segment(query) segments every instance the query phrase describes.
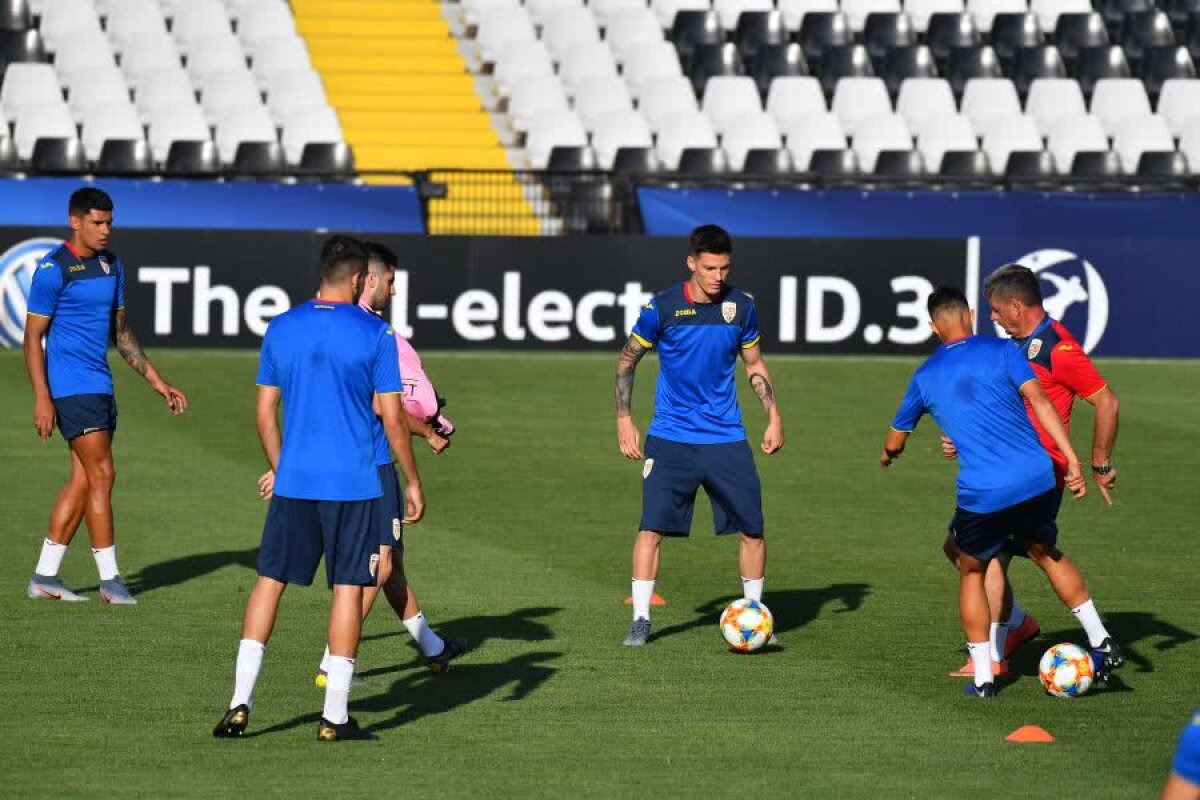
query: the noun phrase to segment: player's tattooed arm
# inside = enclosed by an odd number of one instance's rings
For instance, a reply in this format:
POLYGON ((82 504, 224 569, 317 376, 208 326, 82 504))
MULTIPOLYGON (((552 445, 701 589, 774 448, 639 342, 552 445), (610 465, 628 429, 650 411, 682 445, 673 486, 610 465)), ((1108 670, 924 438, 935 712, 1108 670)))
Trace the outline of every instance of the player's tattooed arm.
POLYGON ((760 373, 753 373, 749 379, 750 385, 765 409, 769 409, 774 405, 775 401, 774 390, 767 375, 760 373))
POLYGON ((617 364, 615 384, 615 394, 616 410, 618 417, 630 417, 635 371, 638 363, 649 349, 634 336, 630 336, 622 349, 617 364))
POLYGON ((157 371, 146 355, 132 327, 128 322, 125 309, 121 308, 115 312, 112 325, 112 338, 118 352, 134 371, 143 376, 166 401, 170 411, 175 414, 181 414, 187 407, 187 399, 179 390, 167 383, 157 371))

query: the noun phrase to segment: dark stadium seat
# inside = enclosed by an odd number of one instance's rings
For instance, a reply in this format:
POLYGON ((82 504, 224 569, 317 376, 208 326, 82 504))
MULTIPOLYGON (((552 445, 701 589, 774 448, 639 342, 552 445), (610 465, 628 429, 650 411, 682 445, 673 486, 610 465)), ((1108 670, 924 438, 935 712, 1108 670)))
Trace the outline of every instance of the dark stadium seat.
POLYGON ((220 173, 220 163, 214 143, 210 141, 176 141, 171 144, 165 164, 165 173, 177 175, 205 175, 220 173))
POLYGON ((1151 48, 1175 45, 1175 36, 1170 20, 1164 12, 1155 10, 1131 13, 1124 18, 1120 40, 1130 64, 1135 70, 1140 64, 1145 52, 1151 48))
POLYGON ((705 44, 724 44, 725 38, 717 13, 712 10, 682 10, 677 12, 669 36, 680 57, 681 63, 685 69, 689 68, 697 48, 705 44))
POLYGON ((1011 180, 1030 182, 1047 183, 1055 183, 1056 175, 1053 157, 1048 151, 1042 150, 1035 151, 1015 151, 1010 154, 1005 169, 1005 177, 1011 180))
POLYGON ((593 175, 572 179, 568 194, 564 202, 563 215, 567 233, 612 233, 617 225, 614 200, 614 191, 610 182, 602 176, 593 175))
POLYGON ((1122 48, 1116 45, 1083 48, 1080 52, 1075 69, 1075 76, 1083 93, 1089 97, 1097 81, 1104 78, 1127 78, 1133 75, 1122 48))
POLYGON ((1110 41, 1103 19, 1097 12, 1063 14, 1059 16, 1055 28, 1053 39, 1069 68, 1077 61, 1080 51, 1085 48, 1108 45, 1110 41))
POLYGON ((923 179, 926 173, 924 161, 920 153, 914 150, 883 150, 878 153, 873 175, 899 179, 923 179))
POLYGON ((697 97, 702 97, 704 88, 709 78, 717 76, 736 76, 745 73, 735 44, 707 44, 699 46, 694 53, 690 73, 690 78, 697 97))
POLYGON ((1189 14, 1200 12, 1200 0, 1161 0, 1158 6, 1166 12, 1176 31, 1177 37, 1182 35, 1185 30, 1189 14))
POLYGON ((87 165, 82 146, 78 139, 54 138, 40 138, 35 143, 30 163, 32 171, 36 173, 80 173, 86 171, 87 165))
POLYGON ((802 50, 798 44, 770 45, 761 51, 754 66, 753 75, 760 93, 765 99, 771 82, 775 77, 808 75, 808 66, 802 50))
POLYGON ((37 30, 26 30, 24 31, 0 31, 0 77, 9 63, 30 62, 46 62, 48 58, 40 36, 37 30))
POLYGON ((1031 13, 1003 13, 995 15, 993 20, 990 41, 1002 64, 1006 66, 1010 64, 1019 49, 1039 46, 1045 42, 1045 35, 1036 15, 1031 13))
POLYGON ((1103 17, 1111 39, 1115 40, 1121 32, 1124 18, 1129 15, 1135 13, 1155 10, 1154 0, 1094 0, 1093 4, 1103 17))
POLYGON ((909 78, 930 78, 938 76, 934 58, 928 47, 924 45, 897 47, 888 51, 883 63, 882 74, 890 94, 894 97, 898 94, 902 82, 909 78))
POLYGON ((728 164, 723 150, 716 148, 683 148, 677 171, 682 174, 691 175, 719 175, 725 173, 728 169, 728 164))
POLYGON ((796 40, 801 47, 809 64, 810 71, 815 72, 819 66, 825 54, 829 49, 854 44, 854 34, 847 16, 840 12, 809 12, 804 15, 796 40))
POLYGON ((974 78, 992 78, 1003 77, 1003 72, 998 58, 993 48, 987 45, 975 45, 977 46, 955 48, 952 52, 945 73, 946 78, 955 94, 960 96, 967 81, 974 78))
POLYGON ((1183 153, 1176 151, 1146 151, 1140 156, 1137 168, 1137 176, 1170 179, 1186 179, 1190 175, 1187 160, 1183 153))
POLYGON ((596 168, 593 152, 589 147, 574 147, 556 146, 551 149, 546 170, 553 172, 564 172, 591 170, 596 168))
MULTIPOLYGON (((1156 100, 1165 81, 1174 78, 1197 78, 1197 72, 1194 61, 1185 46, 1167 46, 1148 49, 1143 58, 1140 72, 1147 91, 1152 100, 1156 100)), ((1200 108, 1196 111, 1200 115, 1200 108)))
POLYGON ((808 170, 826 179, 854 178, 860 175, 860 171, 857 158, 852 150, 839 150, 819 149, 812 152, 808 170))
POLYGON ((788 41, 788 33, 784 26, 781 14, 777 9, 770 11, 744 11, 739 16, 733 40, 748 71, 752 71, 766 49, 770 47, 786 45, 788 41))
POLYGON ((278 142, 243 142, 237 146, 232 167, 236 173, 244 173, 266 175, 282 174, 286 168, 282 150, 278 142))
POLYGON ((938 63, 939 68, 944 74, 952 53, 957 48, 972 47, 981 43, 983 39, 970 14, 936 13, 931 16, 925 39, 938 63))
POLYGON ((959 150, 955 151, 945 151, 937 174, 944 178, 970 181, 989 182, 991 177, 990 165, 986 153, 978 150, 959 150))
POLYGON ((0 31, 23 31, 32 27, 31 14, 26 0, 0 0, 0 31))
POLYGON ((1026 95, 1032 81, 1041 78, 1066 78, 1068 73, 1060 53, 1054 45, 1041 45, 1030 48, 1023 48, 1017 51, 1013 59, 1012 65, 1008 73, 1021 97, 1026 95))
POLYGON ((1195 61, 1200 62, 1200 10, 1189 15, 1185 28, 1181 44, 1187 48, 1194 62, 1195 61))
POLYGON ((793 165, 787 149, 766 149, 756 148, 748 151, 743 166, 742 173, 756 175, 787 175, 793 171, 793 165))
POLYGON ((100 171, 105 172, 130 173, 147 173, 153 171, 153 164, 147 144, 144 140, 136 139, 123 139, 121 140, 106 140, 103 144, 97 166, 100 171))
POLYGON ((658 163, 651 148, 641 147, 622 147, 617 149, 613 164, 612 171, 619 174, 644 174, 658 171, 658 163))
POLYGON ((1117 153, 1111 150, 1102 151, 1080 151, 1075 154, 1070 169, 1070 176, 1098 179, 1105 178, 1120 178, 1122 173, 1120 159, 1117 153))
POLYGON ((869 56, 865 47, 861 45, 848 45, 830 48, 825 54, 820 67, 820 79, 823 89, 827 95, 832 95, 838 80, 847 77, 873 77, 874 73, 869 56))
POLYGON ((918 42, 918 36, 910 18, 905 12, 891 13, 876 12, 867 15, 863 35, 863 40, 875 68, 879 71, 889 50, 899 47, 915 46, 918 42))
POLYGON ((301 155, 300 168, 302 173, 340 174, 343 180, 353 179, 355 164, 351 148, 346 143, 318 142, 311 142, 305 145, 301 155))
POLYGON ((0 137, 0 170, 10 170, 15 168, 18 163, 18 159, 13 141, 9 136, 0 137))

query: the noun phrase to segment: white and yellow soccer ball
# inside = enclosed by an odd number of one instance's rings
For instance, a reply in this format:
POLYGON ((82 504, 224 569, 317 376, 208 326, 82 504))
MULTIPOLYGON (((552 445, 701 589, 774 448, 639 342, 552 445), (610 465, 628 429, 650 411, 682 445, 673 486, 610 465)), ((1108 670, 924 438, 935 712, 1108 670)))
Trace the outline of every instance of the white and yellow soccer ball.
POLYGON ((1095 679, 1094 665, 1090 655, 1085 649, 1074 644, 1065 643, 1055 645, 1049 648, 1042 657, 1039 666, 1039 676, 1046 692, 1054 696, 1068 698, 1083 695, 1091 688, 1095 679))
POLYGON ((731 649, 738 652, 750 652, 760 649, 770 640, 774 626, 772 614, 762 602, 744 598, 729 603, 720 616, 720 629, 723 637, 731 649))

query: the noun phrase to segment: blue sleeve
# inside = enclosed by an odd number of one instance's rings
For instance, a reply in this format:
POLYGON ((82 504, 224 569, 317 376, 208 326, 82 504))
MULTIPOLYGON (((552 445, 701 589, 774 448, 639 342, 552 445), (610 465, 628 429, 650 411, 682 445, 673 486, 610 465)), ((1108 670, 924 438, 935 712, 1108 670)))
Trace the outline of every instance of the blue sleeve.
POLYGON ((1172 768, 1173 772, 1191 783, 1200 785, 1200 711, 1198 711, 1181 735, 1172 768))
POLYGON ((1035 380, 1036 376, 1026 356, 1020 348, 1013 346, 1006 346, 1005 351, 1004 362, 1005 372, 1015 388, 1019 389, 1024 384, 1030 380, 1035 380))
POLYGON ((755 305, 750 305, 749 312, 746 316, 743 326, 740 339, 740 344, 743 349, 750 348, 758 344, 761 337, 757 322, 757 313, 755 305))
POLYGON ((48 318, 54 316, 59 298, 63 289, 62 269, 57 262, 48 259, 39 264, 33 276, 27 308, 28 313, 48 318))
POLYGON ((920 419, 927 410, 925 401, 920 389, 916 376, 914 375, 910 382, 906 393, 894 418, 891 426, 894 430, 902 432, 910 432, 914 431, 920 419))
POLYGON ((399 366, 399 353, 393 328, 389 326, 385 328, 381 327, 377 341, 373 369, 373 377, 374 391, 380 394, 399 393, 403 390, 399 366))
POLYGON ((125 293, 126 285, 125 272, 123 262, 118 258, 116 261, 116 273, 117 285, 115 302, 115 306, 117 310, 123 309, 126 304, 125 293))
POLYGON ((275 367, 272 350, 272 328, 269 324, 264 337, 260 353, 259 366, 256 381, 256 385, 278 387, 277 377, 275 367))
POLYGON ((651 300, 643 308, 632 330, 631 334, 643 345, 651 348, 657 340, 660 332, 659 317, 655 301, 651 300))

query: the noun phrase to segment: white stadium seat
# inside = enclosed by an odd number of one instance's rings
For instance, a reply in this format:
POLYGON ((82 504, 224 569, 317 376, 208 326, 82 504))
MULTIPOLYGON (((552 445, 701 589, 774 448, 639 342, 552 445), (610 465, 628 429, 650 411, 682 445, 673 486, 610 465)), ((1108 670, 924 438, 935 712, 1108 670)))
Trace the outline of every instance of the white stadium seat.
POLYGON ((701 107, 704 113, 712 123, 715 131, 719 134, 723 134, 728 126, 739 118, 749 115, 760 115, 763 110, 762 105, 754 79, 743 76, 714 76, 707 81, 702 98, 701 107))
POLYGON ((502 96, 506 96, 517 81, 531 76, 554 75, 554 65, 548 50, 540 41, 512 42, 507 45, 495 64, 493 75, 498 90, 502 96))
POLYGON ((683 150, 690 148, 716 148, 718 144, 717 137, 706 117, 697 113, 693 115, 682 115, 667 121, 657 135, 656 152, 665 169, 669 171, 677 169, 683 150))
POLYGON ((167 69, 177 69, 182 67, 182 58, 174 40, 169 33, 141 34, 128 39, 126 50, 121 59, 121 67, 129 83, 136 89, 149 76, 167 69))
POLYGON ((610 114, 597 121, 592 140, 598 167, 602 169, 611 169, 618 149, 626 147, 653 148, 653 140, 650 130, 642 116, 635 111, 610 114))
POLYGON ((110 9, 106 22, 106 32, 114 50, 119 53, 123 53, 130 38, 149 33, 167 32, 166 22, 156 0, 125 0, 110 9))
POLYGON ((1063 117, 1056 121, 1049 132, 1047 140, 1047 148, 1054 156, 1058 171, 1062 174, 1069 173, 1075 154, 1079 152, 1105 151, 1109 149, 1109 141, 1100 120, 1096 116, 1084 115, 1085 116, 1063 117))
POLYGON ((921 131, 924 120, 958 114, 958 110, 951 87, 946 80, 939 78, 910 78, 902 81, 897 99, 896 110, 905 120, 911 131, 921 131))
POLYGON ((645 0, 591 0, 589 7, 601 27, 606 27, 612 17, 626 10, 645 6, 645 0))
POLYGON ((223 72, 245 68, 247 64, 245 55, 236 39, 230 32, 195 41, 193 49, 187 59, 187 68, 194 85, 199 89, 213 75, 223 72))
POLYGON ((592 14, 582 6, 555 10, 548 15, 543 22, 541 39, 547 46, 555 60, 560 62, 569 55, 573 47, 598 43, 600 39, 599 30, 592 14))
POLYGON ((31 157, 36 141, 41 138, 64 138, 73 139, 77 137, 77 129, 65 102, 60 101, 22 106, 20 116, 16 121, 13 139, 19 159, 27 160, 31 157))
POLYGON ((577 115, 570 111, 551 111, 539 115, 531 120, 526 139, 525 148, 529 166, 534 169, 544 169, 548 163, 551 150, 555 147, 586 147, 588 143, 587 133, 577 115))
POLYGON ((1077 81, 1069 78, 1041 78, 1033 81, 1027 95, 1025 111, 1035 119, 1042 134, 1046 136, 1056 120, 1066 116, 1081 116, 1087 113, 1084 97, 1077 81))
POLYGON ((658 132, 672 118, 679 115, 693 115, 700 110, 689 80, 681 75, 676 75, 650 81, 643 86, 641 95, 638 99, 638 107, 652 131, 658 132))
POLYGON ((488 13, 494 10, 509 10, 522 8, 520 0, 463 0, 460 4, 462 8, 462 17, 465 22, 476 24, 488 13))
POLYGON ((103 68, 114 67, 116 63, 114 54, 104 33, 99 31, 78 34, 73 46, 61 49, 55 56, 54 67, 63 85, 70 86, 76 84, 81 78, 86 79, 89 74, 95 70, 103 68))
POLYGON ((634 98, 640 97, 643 87, 652 81, 662 78, 682 76, 682 70, 675 47, 670 43, 664 40, 646 45, 629 56, 624 65, 623 74, 634 98))
POLYGON ((869 77, 850 77, 841 79, 837 82, 831 104, 831 109, 838 117, 846 133, 851 136, 856 135, 857 125, 860 120, 892 113, 892 105, 885 85, 882 79, 869 77))
POLYGON ((653 12, 647 8, 640 7, 621 11, 611 16, 605 34, 605 40, 613 50, 616 60, 622 64, 639 46, 664 40, 663 33, 653 12))
POLYGON ((325 105, 293 110, 284 121, 281 142, 287 164, 296 165, 300 163, 305 146, 312 143, 342 143, 345 139, 336 111, 325 105))
POLYGON ((91 112, 83 123, 81 139, 85 155, 90 161, 98 160, 105 140, 143 140, 145 136, 141 123, 134 108, 128 102, 109 106, 97 105, 91 107, 91 112))
POLYGON ((1192 116, 1182 125, 1180 138, 1179 149, 1187 159, 1192 174, 1200 174, 1200 116, 1192 116))
POLYGON ((92 0, 49 0, 43 10, 39 27, 39 31, 47 51, 53 53, 72 44, 74 37, 100 30, 99 18, 92 0))
POLYGON ((1121 120, 1128 116, 1145 116, 1151 113, 1150 103, 1144 85, 1140 79, 1132 78, 1106 78, 1097 81, 1093 90, 1090 111, 1099 119, 1107 133, 1111 135, 1121 120))
POLYGON ((846 136, 837 117, 832 113, 822 113, 818 112, 802 118, 795 119, 790 127, 785 130, 788 149, 792 157, 795 168, 800 171, 808 170, 813 150, 846 149, 846 136))
POLYGON ((201 91, 201 104, 206 120, 210 124, 216 124, 217 120, 221 119, 229 109, 261 103, 261 98, 258 86, 250 72, 245 69, 214 74, 206 82, 201 91))
POLYGON ((782 145, 781 136, 772 118, 763 111, 756 114, 750 114, 731 122, 722 137, 722 143, 728 157, 731 169, 739 171, 743 169, 748 152, 753 149, 779 149, 782 145))
POLYGON ((167 109, 188 103, 195 104, 194 90, 186 72, 180 67, 173 69, 163 70, 147 77, 135 93, 135 103, 143 122, 149 124, 159 109, 167 109))
POLYGON ((95 113, 98 106, 114 106, 131 105, 130 91, 119 69, 115 66, 95 70, 87 82, 68 92, 68 104, 77 123, 82 123, 89 116, 95 113))
POLYGON ((1009 117, 1022 114, 1022 110, 1018 94, 1012 82, 1006 78, 975 78, 967 81, 963 93, 961 104, 961 112, 971 120, 977 134, 983 135, 989 125, 990 120, 997 117, 1009 117))
POLYGON ((1200 79, 1170 79, 1165 81, 1161 89, 1156 110, 1158 114, 1166 119, 1173 135, 1181 136, 1187 119, 1200 114, 1200 79))
POLYGON ((544 22, 548 16, 565 9, 579 9, 586 10, 583 0, 530 0, 524 5, 535 23, 540 24, 544 22))
POLYGON ((536 40, 536 33, 532 20, 523 7, 514 9, 492 9, 483 14, 479 22, 475 40, 480 58, 485 62, 494 61, 505 46, 513 42, 530 42, 536 40))
POLYGON ((237 26, 237 33, 244 46, 252 52, 258 43, 268 39, 296 34, 295 22, 290 9, 284 0, 259 0, 258 2, 248 3, 241 10, 237 26))
POLYGON ((54 102, 65 105, 59 83, 59 79, 52 65, 39 63, 11 63, 6 68, 0 90, 0 108, 6 120, 11 122, 17 118, 20 109, 26 106, 36 105, 41 106, 54 102))
POLYGON ((274 142, 278 141, 275 127, 265 107, 261 105, 248 105, 228 110, 223 118, 217 123, 215 141, 222 163, 232 163, 239 145, 244 142, 274 142))
POLYGON ((1136 173, 1139 160, 1143 152, 1168 151, 1175 151, 1175 143, 1167 122, 1164 118, 1152 115, 1127 116, 1117 124, 1114 132, 1114 149, 1119 155, 1123 170, 1128 174, 1136 173))
POLYGON ((251 67, 260 87, 264 89, 275 75, 312 69, 312 65, 306 44, 302 38, 296 35, 288 35, 260 41, 253 53, 251 67))
POLYGON ((206 141, 211 139, 211 133, 198 105, 193 101, 189 103, 183 101, 179 106, 156 108, 149 125, 149 141, 152 157, 160 163, 166 160, 171 144, 177 141, 206 141))
POLYGON ((568 99, 558 78, 552 74, 527 76, 515 81, 512 86, 508 101, 508 114, 513 127, 518 131, 527 131, 531 119, 545 112, 556 111, 565 111, 569 109, 568 99))
POLYGON ((623 80, 617 76, 591 78, 581 82, 575 87, 574 106, 587 130, 592 131, 608 115, 632 112, 634 107, 632 98, 623 80))
POLYGON ((902 118, 897 114, 883 114, 858 121, 858 126, 853 137, 852 146, 863 170, 867 172, 874 171, 875 163, 879 153, 886 150, 911 150, 913 146, 912 136, 902 118))
POLYGON ((1009 116, 992 118, 983 135, 982 149, 987 156, 994 174, 1004 174, 1010 153, 1017 151, 1039 151, 1045 148, 1043 140, 1032 117, 1020 114, 1009 116))
POLYGON ((178 7, 172 25, 172 33, 183 52, 188 53, 213 37, 224 35, 232 36, 232 27, 222 3, 217 0, 190 0, 178 7))
POLYGON ((923 125, 917 129, 917 147, 930 171, 935 172, 940 169, 944 154, 949 151, 971 151, 979 149, 979 144, 969 119, 959 114, 929 117, 923 120, 923 125))
POLYGON ((559 76, 570 93, 584 80, 600 77, 618 77, 618 69, 611 50, 605 43, 597 41, 590 43, 580 43, 566 52, 559 66, 559 76))
POLYGON ((780 130, 788 130, 794 120, 815 113, 825 113, 828 109, 818 78, 807 76, 781 76, 772 80, 769 86, 766 103, 766 109, 775 120, 780 130))

